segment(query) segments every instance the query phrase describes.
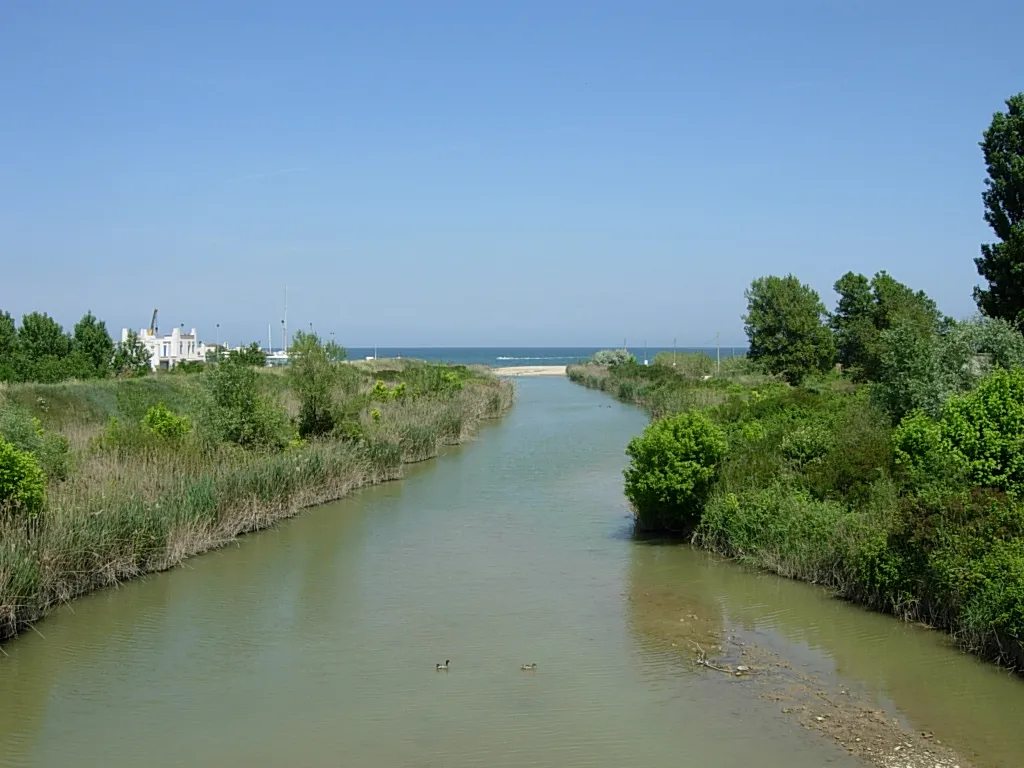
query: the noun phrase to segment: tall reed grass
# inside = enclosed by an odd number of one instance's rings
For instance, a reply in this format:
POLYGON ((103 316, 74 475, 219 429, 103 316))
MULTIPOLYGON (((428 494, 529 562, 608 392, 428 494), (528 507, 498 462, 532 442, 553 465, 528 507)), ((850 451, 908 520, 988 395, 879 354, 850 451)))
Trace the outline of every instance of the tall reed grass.
MULTIPOLYGON (((297 442, 282 452, 244 450, 231 444, 210 447, 195 440, 172 442, 154 440, 131 443, 131 450, 102 449, 97 442, 111 417, 132 421, 150 405, 160 401, 183 413, 197 413, 199 393, 193 376, 167 376, 138 380, 7 386, 0 389, 0 412, 20 410, 67 437, 74 469, 65 480, 50 479, 45 513, 30 522, 0 515, 0 639, 7 638, 43 616, 52 608, 79 595, 151 572, 171 568, 188 557, 223 545, 241 534, 265 528, 307 507, 342 498, 356 488, 401 478, 404 464, 435 458, 443 446, 471 441, 482 421, 499 418, 512 406, 514 391, 510 382, 468 371, 458 391, 425 392, 416 397, 378 405, 375 419, 365 395, 382 365, 341 393, 356 412, 361 435, 297 442)), ((282 387, 283 376, 267 371, 264 378, 281 391, 283 406, 294 413, 294 404, 282 387)), ((417 364, 398 360, 390 369, 405 375, 417 364)))

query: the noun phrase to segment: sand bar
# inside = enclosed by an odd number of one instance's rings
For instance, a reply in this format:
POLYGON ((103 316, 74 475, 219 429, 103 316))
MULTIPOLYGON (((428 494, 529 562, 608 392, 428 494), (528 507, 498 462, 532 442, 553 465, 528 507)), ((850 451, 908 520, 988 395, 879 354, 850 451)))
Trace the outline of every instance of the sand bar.
POLYGON ((566 366, 562 365, 541 365, 539 366, 524 366, 502 367, 494 368, 493 371, 496 375, 503 376, 562 376, 566 375, 566 366))

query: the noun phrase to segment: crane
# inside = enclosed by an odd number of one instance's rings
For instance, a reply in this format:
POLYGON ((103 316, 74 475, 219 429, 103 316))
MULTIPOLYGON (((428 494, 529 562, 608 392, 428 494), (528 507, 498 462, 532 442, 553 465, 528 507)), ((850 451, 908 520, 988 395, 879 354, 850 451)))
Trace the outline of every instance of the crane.
POLYGON ((157 317, 158 309, 154 308, 149 329, 149 335, 154 336, 157 331, 157 317))

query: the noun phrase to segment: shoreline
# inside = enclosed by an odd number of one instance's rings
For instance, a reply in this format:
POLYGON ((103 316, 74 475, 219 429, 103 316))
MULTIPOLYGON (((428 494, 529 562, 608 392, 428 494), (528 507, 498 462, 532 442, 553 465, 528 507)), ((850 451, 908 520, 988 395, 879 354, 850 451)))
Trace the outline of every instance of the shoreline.
MULTIPOLYGON (((23 563, 37 580, 29 585, 21 574, 0 569, 0 655, 4 645, 45 618, 50 611, 79 597, 150 574, 178 567, 183 561, 237 542, 242 536, 270 528, 311 508, 346 498, 358 489, 403 479, 405 465, 438 458, 444 446, 472 443, 482 423, 503 418, 515 404, 512 384, 493 380, 490 387, 466 387, 449 403, 461 417, 456 434, 438 434, 425 443, 402 448, 389 430, 367 442, 336 440, 315 441, 271 455, 246 453, 236 465, 214 467, 183 480, 130 508, 109 501, 82 511, 58 506, 43 513, 41 524, 53 527, 56 533, 73 529, 88 546, 53 553, 39 550, 35 528, 0 520, 0 539, 6 539, 14 554, 26 553, 23 563), (153 527, 139 533, 140 543, 111 537, 121 523, 138 525, 140 520, 125 520, 125 508, 153 527), (372 445, 394 445, 396 449, 383 458, 373 456, 372 445), (163 535, 164 541, 149 540, 141 534, 163 535), (277 479, 270 485, 263 481, 268 477, 277 479), (195 507, 198 494, 203 508, 195 507)), ((69 386, 26 384, 33 392, 69 386)), ((379 430, 402 429, 402 422, 392 425, 386 421, 379 430)), ((436 407, 437 398, 424 398, 428 412, 436 407)), ((176 386, 186 379, 172 380, 176 386)), ((8 403, 0 396, 0 407, 8 403)))
POLYGON ((491 369, 493 374, 499 376, 510 376, 514 377, 525 376, 567 376, 567 365, 537 365, 535 366, 520 366, 496 367, 491 369))

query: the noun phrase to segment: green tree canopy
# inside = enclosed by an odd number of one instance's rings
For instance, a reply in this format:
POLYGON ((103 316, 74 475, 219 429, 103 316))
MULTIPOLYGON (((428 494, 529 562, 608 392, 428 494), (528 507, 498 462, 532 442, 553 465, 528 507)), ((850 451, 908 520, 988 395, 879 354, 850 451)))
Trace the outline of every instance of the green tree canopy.
POLYGON ((29 362, 38 362, 48 358, 63 359, 71 353, 72 340, 55 320, 45 313, 34 312, 24 316, 18 332, 18 348, 29 362))
POLYGON ((116 376, 141 376, 147 374, 150 369, 150 353, 135 331, 129 331, 126 340, 117 344, 111 365, 111 369, 116 376))
POLYGON ((266 362, 266 353, 258 342, 252 342, 251 344, 243 348, 232 350, 228 353, 228 358, 245 365, 260 367, 264 366, 266 362))
POLYGON ((295 334, 290 352, 291 362, 287 370, 288 377, 300 403, 298 423, 300 436, 305 438, 319 436, 329 433, 334 427, 337 420, 335 412, 334 389, 339 379, 339 368, 335 363, 344 359, 344 349, 332 341, 323 343, 316 333, 300 331, 295 334))
POLYGON ((835 361, 835 346, 833 335, 824 322, 827 313, 819 295, 810 286, 802 284, 794 275, 783 277, 771 276, 755 279, 745 294, 748 306, 744 321, 749 344, 748 358, 759 363, 770 373, 781 375, 792 384, 797 385, 810 373, 827 371, 835 361))
POLYGON ((34 312, 23 316, 21 325, 18 330, 17 353, 15 359, 17 377, 26 381, 55 382, 72 376, 69 358, 72 350, 72 339, 55 320, 45 313, 34 312))
POLYGON ((100 376, 105 376, 109 373, 115 350, 113 342, 103 321, 99 320, 89 310, 75 326, 73 338, 75 353, 82 355, 93 370, 93 375, 100 376))
POLYGON ((986 211, 985 219, 1000 242, 981 245, 981 256, 974 260, 980 276, 987 281, 987 287, 976 287, 974 293, 979 309, 990 317, 1006 319, 1019 327, 1024 323, 1024 93, 1019 93, 1006 100, 1006 111, 995 113, 981 143, 988 174, 983 199, 986 211))
POLYGON ((13 317, 7 311, 0 311, 0 381, 11 381, 16 379, 15 355, 17 351, 17 333, 16 324, 13 317))
POLYGON ((856 380, 875 381, 880 374, 880 358, 883 353, 882 332, 901 326, 905 332, 927 337, 938 331, 944 320, 935 303, 922 291, 914 291, 881 270, 869 281, 864 275, 848 272, 835 283, 834 289, 839 296, 836 311, 830 316, 829 323, 835 332, 838 358, 845 371, 856 380))

